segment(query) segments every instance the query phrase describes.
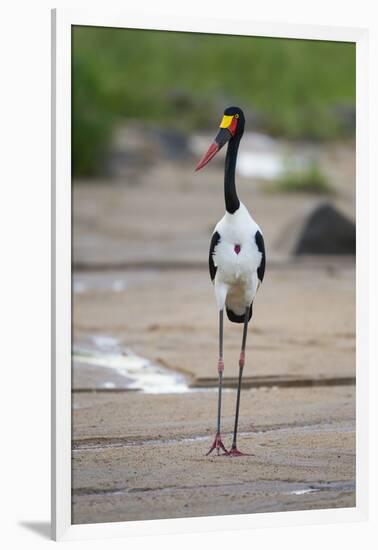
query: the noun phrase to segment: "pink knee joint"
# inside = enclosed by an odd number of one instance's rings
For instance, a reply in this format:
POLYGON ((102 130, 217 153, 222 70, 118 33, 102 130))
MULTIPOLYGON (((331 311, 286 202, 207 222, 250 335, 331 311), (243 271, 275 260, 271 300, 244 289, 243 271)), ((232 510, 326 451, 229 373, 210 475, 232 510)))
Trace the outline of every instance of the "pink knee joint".
POLYGON ((218 371, 219 373, 223 373, 224 369, 224 362, 222 358, 219 358, 218 363, 218 371))
POLYGON ((242 351, 240 354, 239 363, 239 367, 242 368, 244 367, 245 361, 245 352, 242 351))

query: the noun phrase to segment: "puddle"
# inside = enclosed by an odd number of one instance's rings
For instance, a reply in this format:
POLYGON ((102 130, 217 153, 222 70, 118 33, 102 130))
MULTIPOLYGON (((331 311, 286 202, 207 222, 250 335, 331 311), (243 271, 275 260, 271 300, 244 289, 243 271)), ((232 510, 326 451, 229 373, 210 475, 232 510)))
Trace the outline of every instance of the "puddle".
MULTIPOLYGON (((76 378, 86 372, 89 381, 97 379, 96 387, 106 389, 117 389, 138 390, 148 394, 181 393, 190 391, 187 379, 181 374, 159 366, 146 359, 135 354, 130 350, 121 348, 117 340, 109 336, 97 335, 90 338, 91 345, 87 347, 75 346, 72 355, 76 378)), ((92 388, 87 383, 88 389, 92 388)))
MULTIPOLYGON (((124 387, 131 390, 138 390, 148 393, 156 394, 159 393, 181 393, 189 391, 189 386, 184 376, 167 370, 155 365, 148 360, 138 356, 129 351, 125 351, 123 354, 107 353, 92 355, 87 352, 77 352, 73 354, 74 363, 79 366, 80 364, 100 367, 112 370, 119 376, 123 377, 125 382, 124 387)), ((112 389, 118 388, 116 383, 109 380, 105 380, 102 385, 103 388, 112 389)))
POLYGON ((125 278, 121 276, 117 277, 111 275, 100 277, 95 274, 88 274, 84 275, 74 275, 72 286, 73 293, 77 295, 84 294, 91 292, 109 292, 120 293, 125 291, 128 287, 128 283, 125 278))
POLYGON ((98 350, 102 352, 111 351, 121 351, 121 349, 118 340, 110 336, 104 335, 93 335, 90 339, 98 350))
POLYGON ((351 492, 355 491, 355 480, 344 480, 342 481, 334 481, 314 483, 306 487, 291 491, 287 494, 298 495, 303 495, 316 492, 330 491, 345 492, 351 492))
POLYGON ((308 489, 303 489, 292 491, 288 494, 298 495, 302 495, 314 492, 317 492, 321 490, 319 489, 310 488, 308 489))

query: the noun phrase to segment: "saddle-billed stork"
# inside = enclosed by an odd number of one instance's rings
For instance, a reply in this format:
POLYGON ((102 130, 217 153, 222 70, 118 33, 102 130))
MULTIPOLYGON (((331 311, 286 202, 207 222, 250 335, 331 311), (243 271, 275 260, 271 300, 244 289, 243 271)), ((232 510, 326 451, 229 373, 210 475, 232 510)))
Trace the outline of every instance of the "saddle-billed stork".
POLYGON ((207 455, 216 449, 218 456, 221 448, 227 456, 240 456, 246 454, 239 451, 237 447, 237 435, 242 377, 245 361, 245 352, 248 324, 252 316, 253 302, 258 289, 264 278, 265 266, 265 247, 261 230, 237 195, 235 184, 235 171, 238 149, 244 130, 245 118, 242 110, 236 106, 225 109, 218 134, 206 153, 196 167, 196 171, 204 167, 227 142, 228 144, 225 162, 224 193, 226 213, 216 226, 211 239, 209 255, 209 265, 210 277, 214 284, 216 300, 219 311, 219 350, 218 371, 219 379, 217 421, 217 429, 214 441, 207 455), (223 355, 223 316, 224 308, 230 321, 236 323, 243 323, 243 332, 239 364, 239 373, 234 430, 231 449, 227 451, 221 438, 221 405, 224 364, 223 355))

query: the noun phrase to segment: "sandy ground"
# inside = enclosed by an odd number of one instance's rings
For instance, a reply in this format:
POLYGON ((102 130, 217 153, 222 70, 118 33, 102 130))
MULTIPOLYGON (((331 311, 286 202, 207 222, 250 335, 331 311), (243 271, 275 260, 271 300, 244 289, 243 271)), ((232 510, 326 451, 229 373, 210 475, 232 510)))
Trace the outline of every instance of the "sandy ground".
MULTIPOLYGON (((353 258, 304 258, 294 261, 281 242, 295 221, 322 199, 316 196, 279 195, 263 192, 261 181, 240 180, 239 193, 263 227, 268 253, 267 275, 256 300, 247 343, 247 355, 241 404, 239 448, 252 454, 243 458, 205 457, 215 432, 217 369, 217 310, 207 270, 208 241, 216 220, 223 215, 222 174, 218 164, 197 178, 188 164, 180 172, 163 163, 139 176, 138 185, 87 183, 74 186, 74 208, 73 341, 75 354, 73 365, 73 523, 84 523, 355 506, 355 271, 353 258), (111 368, 111 362, 123 361, 131 353, 182 377, 187 385, 185 392, 151 393, 136 390, 121 368, 111 368)), ((241 326, 225 322, 225 385, 222 420, 225 444, 231 444, 241 326)), ((335 187, 339 191, 331 200, 352 218, 354 214, 354 156, 336 148, 324 157, 324 166, 335 173, 335 187)))
MULTIPOLYGON (((73 488, 73 522, 78 523, 199 516, 355 506, 354 405, 354 388, 341 388, 245 390, 242 397, 239 444, 241 449, 253 455, 244 457, 204 456, 212 441, 216 406, 216 393, 204 392, 179 395, 146 395, 138 393, 74 395, 73 488)), ((230 445, 235 403, 235 392, 225 392, 224 399, 223 430, 226 445, 230 445)))

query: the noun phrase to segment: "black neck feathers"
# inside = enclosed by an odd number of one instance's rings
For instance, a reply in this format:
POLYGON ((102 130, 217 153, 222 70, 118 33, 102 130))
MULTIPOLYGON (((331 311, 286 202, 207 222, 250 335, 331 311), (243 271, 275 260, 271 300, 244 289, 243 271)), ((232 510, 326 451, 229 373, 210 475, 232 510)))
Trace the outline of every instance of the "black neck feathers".
POLYGON ((226 211, 232 215, 240 206, 240 202, 237 195, 235 183, 235 172, 237 156, 241 136, 235 136, 229 141, 227 151, 225 162, 224 191, 226 211))

